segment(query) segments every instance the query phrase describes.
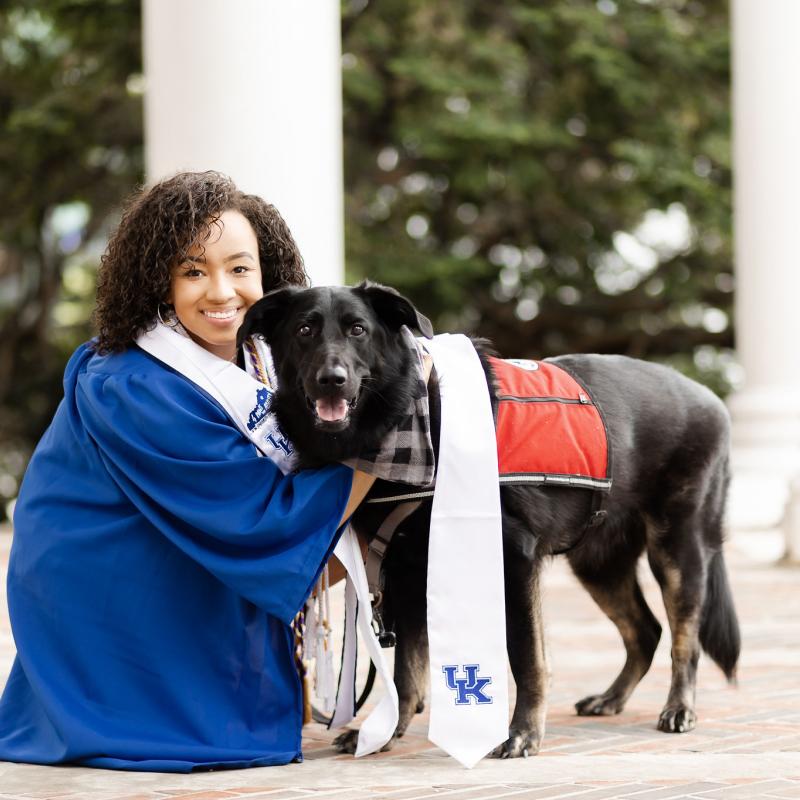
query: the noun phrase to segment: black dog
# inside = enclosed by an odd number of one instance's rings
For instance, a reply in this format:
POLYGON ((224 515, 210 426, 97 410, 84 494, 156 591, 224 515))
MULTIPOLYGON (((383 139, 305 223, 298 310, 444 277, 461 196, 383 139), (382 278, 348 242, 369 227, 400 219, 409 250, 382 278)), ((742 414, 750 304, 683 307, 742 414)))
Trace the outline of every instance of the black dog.
MULTIPOLYGON (((661 588, 672 636, 672 682, 657 728, 666 732, 685 732, 695 727, 694 703, 696 670, 701 646, 733 681, 741 643, 722 554, 722 523, 728 480, 729 419, 723 404, 707 389, 664 366, 618 356, 574 355, 551 359, 586 387, 604 416, 613 453, 613 486, 607 498, 604 524, 585 533, 594 494, 587 489, 502 486, 508 655, 518 691, 508 740, 492 754, 507 758, 537 752, 544 734, 546 671, 539 593, 540 567, 546 556, 566 550, 571 569, 621 633, 627 656, 625 666, 607 690, 576 703, 579 715, 618 714, 650 666, 662 629, 645 602, 635 571, 643 551, 661 588)), ((431 337, 431 323, 394 290, 366 283, 354 288, 283 289, 270 293, 251 308, 238 335, 240 339, 261 332, 272 349, 281 383, 272 406, 284 431, 294 443, 306 466, 346 459, 376 446, 406 408, 414 387, 413 355, 401 344, 400 327, 405 324, 431 337)), ((385 613, 397 632, 395 675, 400 701, 400 717, 396 736, 402 736, 414 713, 421 710, 427 681, 426 590, 427 541, 431 501, 425 502, 409 519, 392 542, 386 561, 385 613)), ((355 516, 354 526, 369 538, 389 511, 386 505, 363 504, 355 516)), ((432 432, 438 438, 438 393, 435 373, 429 384, 432 432)), ((341 750, 354 751, 357 734, 349 731, 336 741, 341 750)), ((478 343, 494 404, 494 389, 484 347, 478 343)), ((379 480, 371 493, 392 494, 379 480)))

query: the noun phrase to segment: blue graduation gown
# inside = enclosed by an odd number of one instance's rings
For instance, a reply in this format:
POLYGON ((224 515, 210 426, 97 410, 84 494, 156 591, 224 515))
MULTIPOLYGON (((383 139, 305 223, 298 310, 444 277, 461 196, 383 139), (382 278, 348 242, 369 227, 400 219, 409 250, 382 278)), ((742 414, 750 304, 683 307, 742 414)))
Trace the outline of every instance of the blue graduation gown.
POLYGON ((243 436, 218 404, 195 385, 136 347, 118 355, 100 356, 84 345, 72 356, 65 374, 65 397, 30 462, 16 508, 8 581, 9 608, 17 655, 0 702, 0 760, 49 764, 68 762, 97 767, 161 771, 282 764, 301 758, 302 692, 294 664, 290 622, 305 600, 332 550, 352 483, 352 469, 339 465, 286 477, 243 436))

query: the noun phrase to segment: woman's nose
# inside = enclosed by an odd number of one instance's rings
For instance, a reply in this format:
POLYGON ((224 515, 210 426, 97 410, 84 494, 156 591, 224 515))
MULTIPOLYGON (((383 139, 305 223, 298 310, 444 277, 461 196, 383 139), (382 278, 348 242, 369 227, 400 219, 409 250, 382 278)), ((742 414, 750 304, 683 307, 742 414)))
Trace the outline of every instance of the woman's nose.
POLYGON ((225 276, 221 276, 212 279, 208 287, 207 294, 208 298, 216 302, 223 302, 232 298, 235 296, 235 290, 230 280, 225 276))

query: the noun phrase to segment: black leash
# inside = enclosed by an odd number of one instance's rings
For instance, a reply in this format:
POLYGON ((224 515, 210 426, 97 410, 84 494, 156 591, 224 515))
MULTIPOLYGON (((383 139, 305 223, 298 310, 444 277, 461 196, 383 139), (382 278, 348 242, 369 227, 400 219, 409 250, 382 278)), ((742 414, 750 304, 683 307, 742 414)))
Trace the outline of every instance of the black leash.
MULTIPOLYGON (((376 669, 374 663, 370 661, 369 669, 367 678, 364 688, 356 702, 356 713, 360 710, 368 698, 374 685, 376 674, 376 669)), ((311 709, 311 713, 313 721, 320 723, 326 726, 330 725, 332 717, 328 717, 316 707, 312 705, 311 709)))

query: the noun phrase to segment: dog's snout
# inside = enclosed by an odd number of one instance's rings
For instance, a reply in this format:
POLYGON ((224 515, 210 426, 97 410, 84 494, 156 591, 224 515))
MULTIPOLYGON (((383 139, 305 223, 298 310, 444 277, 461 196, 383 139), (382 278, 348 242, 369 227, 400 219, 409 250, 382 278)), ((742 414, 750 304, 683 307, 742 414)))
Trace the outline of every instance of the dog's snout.
POLYGON ((317 381, 319 385, 327 388, 342 387, 347 381, 347 370, 340 364, 327 364, 318 370, 317 375, 317 381))

